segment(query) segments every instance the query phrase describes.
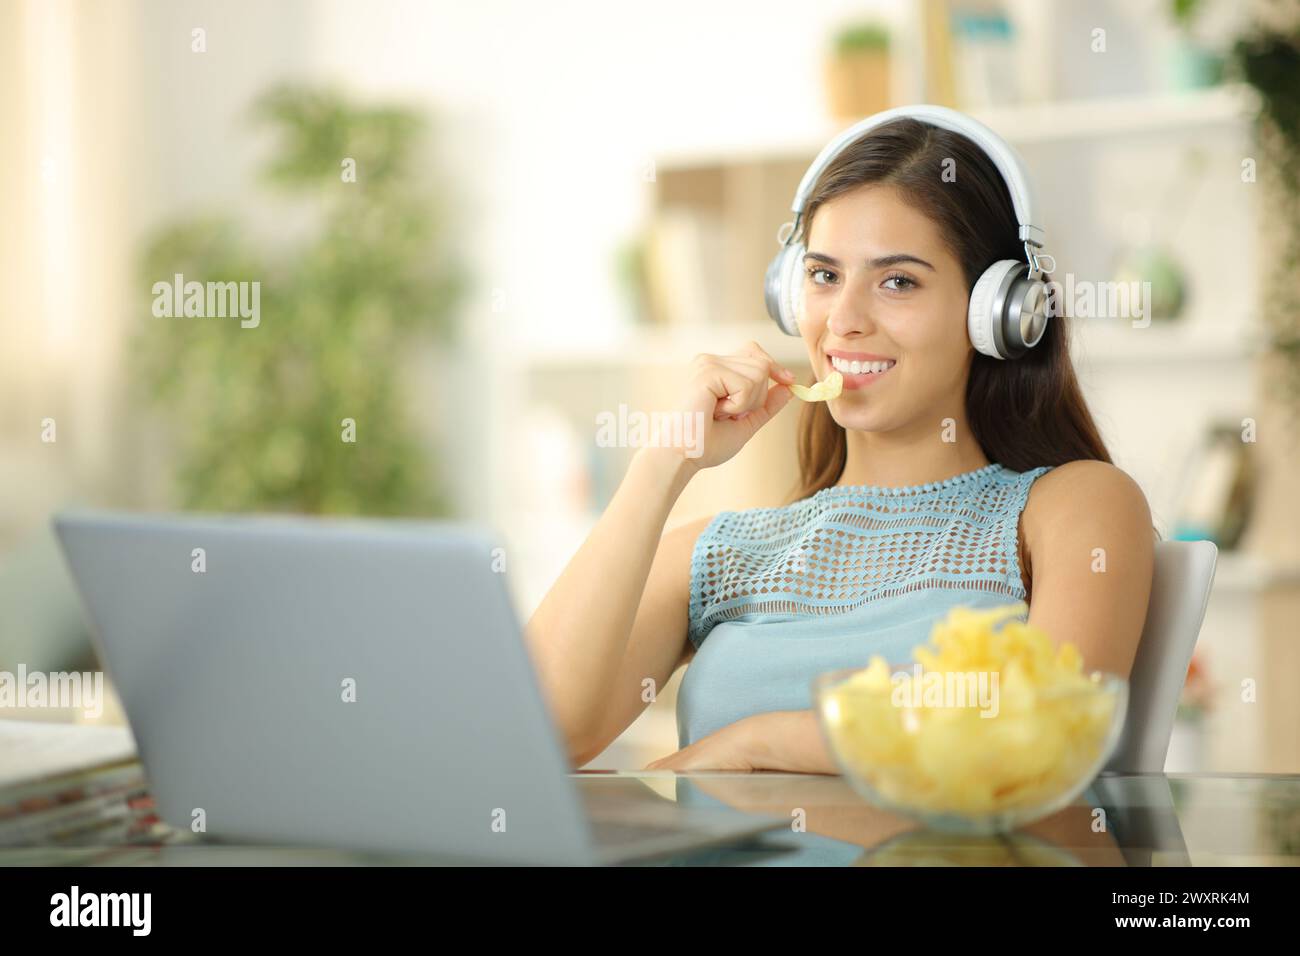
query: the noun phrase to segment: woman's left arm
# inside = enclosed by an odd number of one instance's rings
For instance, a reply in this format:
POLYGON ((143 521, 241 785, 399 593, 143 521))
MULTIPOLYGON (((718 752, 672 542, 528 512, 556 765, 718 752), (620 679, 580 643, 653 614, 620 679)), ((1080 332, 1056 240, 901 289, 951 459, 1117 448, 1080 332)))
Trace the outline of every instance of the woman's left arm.
POLYGON ((1035 481, 1021 519, 1032 579, 1028 623, 1045 631, 1057 644, 1073 643, 1082 654, 1085 671, 1100 670, 1128 678, 1146 617, 1154 565, 1154 536, 1148 504, 1139 486, 1127 473, 1112 465, 1097 461, 1073 461, 1047 472, 1035 481))

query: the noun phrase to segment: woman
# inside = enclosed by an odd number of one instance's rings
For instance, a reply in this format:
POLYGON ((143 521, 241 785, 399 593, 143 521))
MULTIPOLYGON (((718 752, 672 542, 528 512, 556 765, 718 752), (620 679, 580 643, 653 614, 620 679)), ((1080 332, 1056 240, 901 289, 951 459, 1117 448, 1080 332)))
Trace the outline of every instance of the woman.
POLYGON ((1029 623, 1080 649, 1086 668, 1129 675, 1151 591, 1154 543, 1148 504, 1136 483, 1112 463, 1080 393, 1069 357, 1066 317, 1052 317, 1036 347, 1012 362, 975 352, 965 327, 970 290, 985 268, 997 260, 1023 258, 1016 216, 1007 184, 985 151, 963 135, 909 118, 879 125, 845 148, 818 176, 801 220, 805 256, 799 329, 818 381, 837 368, 847 374, 840 397, 805 407, 799 446, 801 489, 785 507, 728 512, 663 533, 669 510, 694 474, 727 461, 790 401, 794 377, 755 342, 732 355, 696 357, 682 408, 704 414, 703 454, 676 448, 641 448, 602 518, 535 612, 526 630, 542 682, 577 767, 596 756, 638 716, 680 664, 689 662, 679 696, 679 751, 649 765, 669 769, 752 769, 836 773, 811 710, 809 683, 820 671, 864 665, 874 653, 903 664, 949 608, 1027 601, 1029 623))

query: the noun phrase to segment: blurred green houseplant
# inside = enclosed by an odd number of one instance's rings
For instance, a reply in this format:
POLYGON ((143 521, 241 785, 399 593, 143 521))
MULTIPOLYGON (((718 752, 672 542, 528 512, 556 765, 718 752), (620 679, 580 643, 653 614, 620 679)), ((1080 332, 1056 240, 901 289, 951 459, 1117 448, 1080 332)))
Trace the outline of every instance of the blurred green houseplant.
POLYGON ((448 510, 431 455, 415 433, 400 375, 403 360, 419 342, 449 341, 454 311, 467 287, 467 278, 441 247, 447 232, 435 200, 423 190, 418 166, 425 122, 406 109, 358 107, 333 91, 279 86, 255 101, 251 117, 276 133, 276 149, 263 171, 272 209, 306 217, 305 242, 258 243, 247 228, 226 217, 199 218, 171 225, 149 241, 141 264, 146 288, 182 273, 188 282, 261 282, 260 324, 244 329, 236 318, 157 318, 147 309, 133 345, 134 377, 147 401, 168 420, 176 456, 176 479, 184 507, 197 510, 438 515, 448 510), (345 441, 345 418, 355 421, 355 442, 345 441))
MULTIPOLYGON (((1236 40, 1231 53, 1234 71, 1259 94, 1260 110, 1256 124, 1261 178, 1272 182, 1266 202, 1270 219, 1280 225, 1270 244, 1263 317, 1269 333, 1271 351, 1282 360, 1281 383, 1292 406, 1300 409, 1300 15, 1293 7, 1282 28, 1261 24, 1236 40)), ((1295 415, 1287 419, 1294 427, 1295 415)))

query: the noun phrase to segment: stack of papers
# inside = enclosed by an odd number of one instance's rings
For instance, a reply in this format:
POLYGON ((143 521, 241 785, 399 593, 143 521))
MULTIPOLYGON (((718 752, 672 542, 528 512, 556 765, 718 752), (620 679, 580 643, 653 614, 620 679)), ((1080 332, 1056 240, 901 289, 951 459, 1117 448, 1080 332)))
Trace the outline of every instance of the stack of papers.
POLYGON ((128 727, 97 726, 8 719, 0 719, 0 788, 38 781, 77 771, 134 759, 136 755, 135 741, 128 727))
POLYGON ((0 848, 79 846, 115 847, 144 842, 159 842, 160 827, 136 754, 134 738, 126 727, 106 727, 6 719, 0 721, 0 848))

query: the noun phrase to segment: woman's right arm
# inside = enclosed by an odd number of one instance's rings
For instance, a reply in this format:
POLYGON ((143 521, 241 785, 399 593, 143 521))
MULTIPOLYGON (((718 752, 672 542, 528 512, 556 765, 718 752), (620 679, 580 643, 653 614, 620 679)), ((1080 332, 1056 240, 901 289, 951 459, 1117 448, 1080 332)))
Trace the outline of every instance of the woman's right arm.
POLYGON ((657 692, 682 660, 686 645, 690 552, 705 522, 697 522, 663 535, 664 524, 680 493, 698 470, 726 461, 789 401, 793 374, 780 366, 754 342, 744 352, 726 356, 701 355, 694 363, 682 411, 703 415, 700 455, 690 458, 682 448, 642 448, 635 453, 631 467, 603 515, 531 617, 524 632, 551 712, 563 734, 575 766, 596 755, 644 709, 643 681, 650 677, 657 692))

